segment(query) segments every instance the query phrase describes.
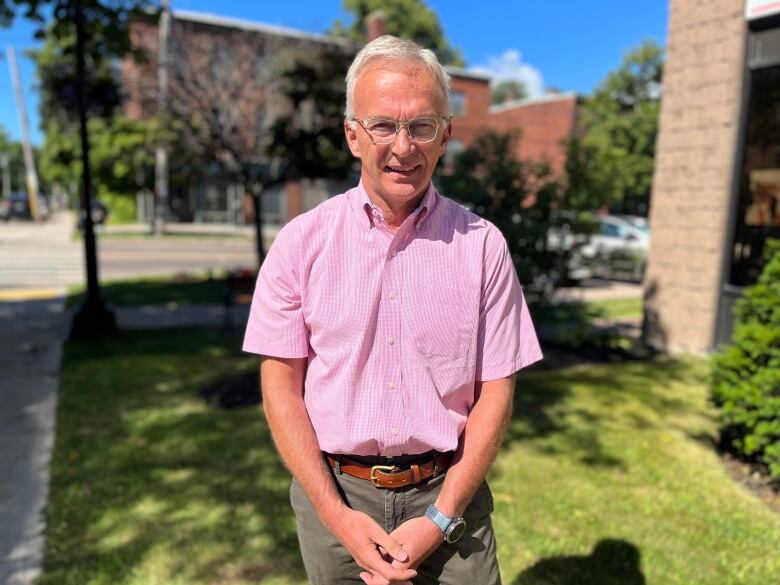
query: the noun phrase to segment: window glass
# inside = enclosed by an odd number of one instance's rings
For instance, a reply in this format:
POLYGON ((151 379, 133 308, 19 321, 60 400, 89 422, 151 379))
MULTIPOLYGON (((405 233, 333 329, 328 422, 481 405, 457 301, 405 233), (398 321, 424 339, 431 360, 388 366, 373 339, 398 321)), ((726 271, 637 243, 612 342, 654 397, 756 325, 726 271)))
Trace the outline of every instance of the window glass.
POLYGON ((729 281, 732 285, 745 286, 755 283, 763 265, 763 250, 766 239, 770 237, 780 237, 780 66, 752 71, 744 157, 741 172, 741 179, 734 240, 729 281))
POLYGON ((450 115, 454 117, 457 116, 461 116, 465 115, 466 111, 466 97, 464 92, 458 91, 453 91, 450 95, 449 103, 450 107, 450 115))

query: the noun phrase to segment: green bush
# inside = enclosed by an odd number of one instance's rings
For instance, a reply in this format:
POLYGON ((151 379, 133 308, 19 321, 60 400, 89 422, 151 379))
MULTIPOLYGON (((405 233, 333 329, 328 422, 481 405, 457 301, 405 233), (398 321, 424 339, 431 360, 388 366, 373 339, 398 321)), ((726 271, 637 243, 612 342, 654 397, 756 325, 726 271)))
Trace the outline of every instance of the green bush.
POLYGON ((122 223, 133 223, 137 221, 136 208, 136 202, 133 195, 114 193, 101 188, 98 197, 106 206, 109 209, 108 222, 113 224, 122 223))
POLYGON ((721 408, 720 423, 723 441, 740 456, 748 460, 766 464, 773 478, 780 479, 780 240, 769 240, 767 244, 766 255, 767 261, 757 284, 747 290, 735 307, 736 320, 732 344, 713 357, 713 400, 721 408))

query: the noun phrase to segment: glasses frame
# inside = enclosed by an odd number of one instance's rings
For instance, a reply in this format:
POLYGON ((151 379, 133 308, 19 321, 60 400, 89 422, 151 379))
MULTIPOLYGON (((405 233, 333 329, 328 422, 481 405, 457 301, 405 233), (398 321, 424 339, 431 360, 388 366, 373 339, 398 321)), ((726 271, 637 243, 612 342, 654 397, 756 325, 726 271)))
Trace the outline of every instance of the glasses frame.
POLYGON ((374 116, 361 119, 354 117, 349 118, 350 121, 358 123, 366 133, 371 141, 373 145, 383 145, 392 144, 397 138, 402 127, 405 128, 410 141, 419 144, 426 144, 436 140, 441 126, 440 121, 443 120, 446 124, 451 120, 451 116, 418 116, 405 121, 391 119, 378 116, 374 116), (392 137, 386 142, 377 142, 366 126, 367 122, 379 120, 396 123, 396 130, 392 137), (420 119, 436 120, 436 134, 429 140, 419 140, 412 137, 409 125, 415 121, 420 119))

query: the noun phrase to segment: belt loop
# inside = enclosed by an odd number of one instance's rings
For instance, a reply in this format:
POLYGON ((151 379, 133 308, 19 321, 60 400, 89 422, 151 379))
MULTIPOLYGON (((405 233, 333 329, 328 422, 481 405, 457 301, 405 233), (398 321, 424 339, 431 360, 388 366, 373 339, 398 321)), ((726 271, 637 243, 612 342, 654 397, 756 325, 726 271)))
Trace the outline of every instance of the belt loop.
POLYGON ((334 468, 337 474, 340 475, 342 474, 341 465, 341 460, 342 456, 337 454, 336 459, 336 463, 334 468))

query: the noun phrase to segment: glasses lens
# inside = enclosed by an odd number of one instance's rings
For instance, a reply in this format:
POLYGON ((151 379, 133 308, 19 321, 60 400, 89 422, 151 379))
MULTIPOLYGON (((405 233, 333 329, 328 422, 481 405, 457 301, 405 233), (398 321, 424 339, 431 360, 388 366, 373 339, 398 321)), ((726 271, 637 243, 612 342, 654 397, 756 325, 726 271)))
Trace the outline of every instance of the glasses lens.
POLYGON ((437 134, 438 126, 438 119, 425 117, 423 118, 417 118, 409 121, 408 125, 410 134, 413 140, 420 142, 428 142, 434 140, 437 134))
POLYGON ((368 133, 377 141, 386 141, 391 140, 395 137, 397 129, 397 125, 394 120, 380 119, 370 119, 365 121, 365 127, 368 133))

